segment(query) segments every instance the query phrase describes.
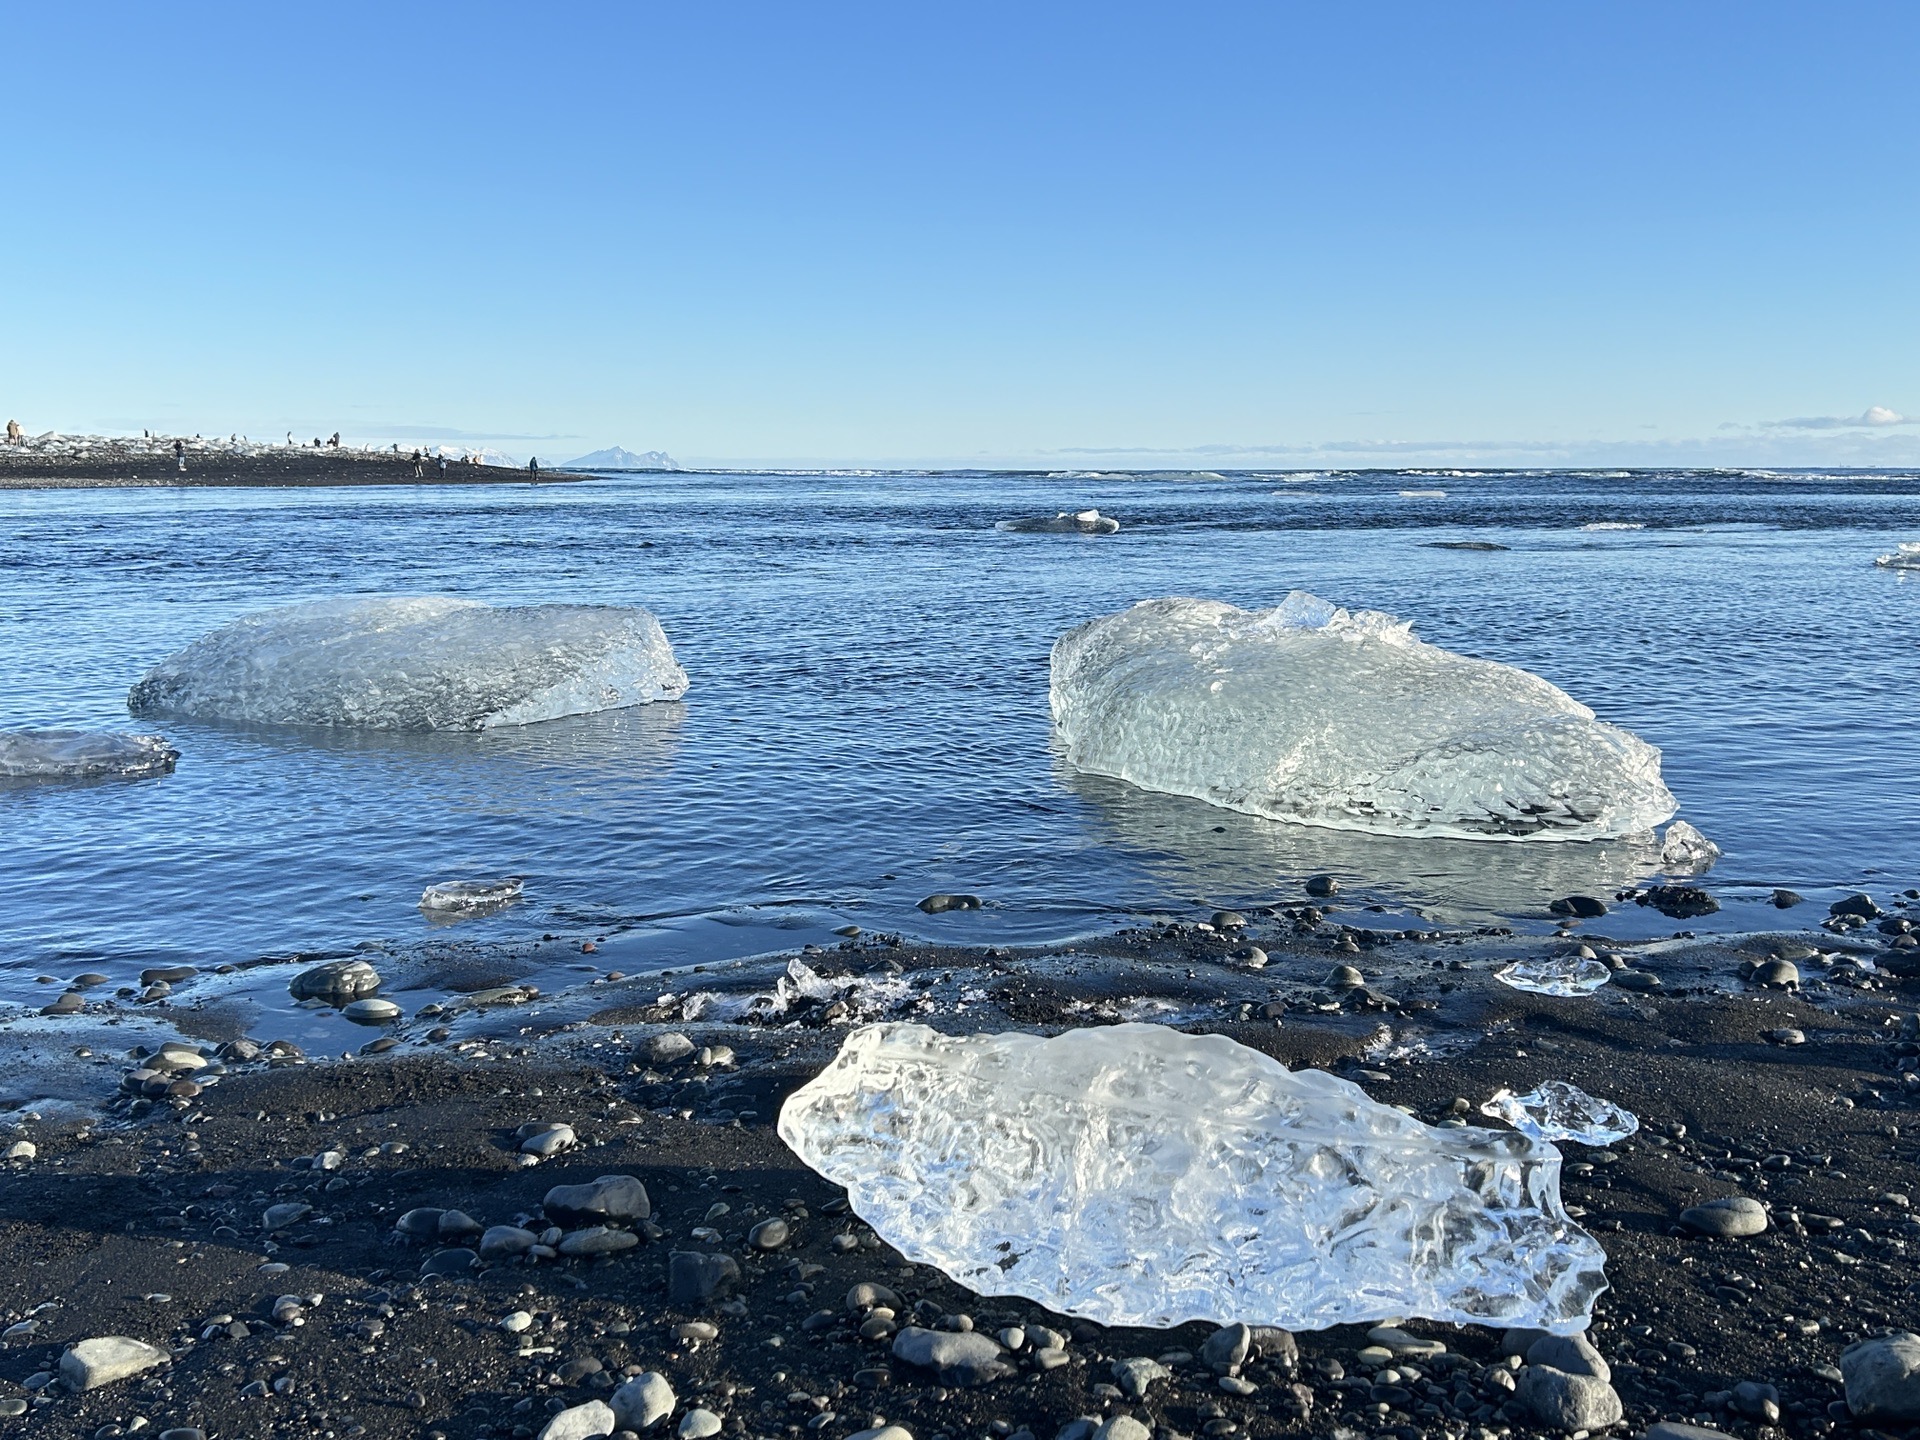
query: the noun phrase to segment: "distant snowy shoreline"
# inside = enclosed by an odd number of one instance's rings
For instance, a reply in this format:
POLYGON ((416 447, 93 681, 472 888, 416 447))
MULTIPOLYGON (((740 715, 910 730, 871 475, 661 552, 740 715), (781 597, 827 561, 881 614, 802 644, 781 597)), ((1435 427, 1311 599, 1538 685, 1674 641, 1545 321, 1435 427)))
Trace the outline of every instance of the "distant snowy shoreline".
MULTIPOLYGON (((48 432, 0 445, 0 489, 117 488, 188 486, 307 486, 389 484, 524 484, 536 475, 498 452, 448 446, 418 447, 351 445, 329 440, 261 442, 244 437, 72 435, 48 432)), ((569 483, 578 476, 544 469, 536 473, 540 483, 569 483)))

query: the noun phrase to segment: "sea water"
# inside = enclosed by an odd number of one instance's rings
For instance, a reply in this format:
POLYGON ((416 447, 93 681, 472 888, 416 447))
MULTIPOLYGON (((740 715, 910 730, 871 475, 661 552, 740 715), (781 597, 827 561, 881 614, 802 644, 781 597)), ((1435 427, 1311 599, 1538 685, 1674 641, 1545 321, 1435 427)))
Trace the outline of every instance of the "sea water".
MULTIPOLYGON (((1724 907, 1695 930, 1813 923, 1838 894, 1920 885, 1920 726, 1920 583, 1873 560, 1920 533, 1920 474, 1643 472, 1206 474, 643 474, 548 486, 0 491, 0 727, 159 728, 182 754, 174 774, 140 781, 0 785, 0 999, 45 1001, 37 976, 223 963, 379 941, 614 935, 666 961, 767 952, 853 925, 941 940, 1022 943, 1097 935, 1147 915, 1301 902, 1305 876, 1335 873, 1355 923, 1549 923, 1546 902, 1566 893, 1610 895, 1659 867, 1637 846, 1376 837, 1279 824, 1073 772, 1049 732, 1047 651, 1067 628, 1145 597, 1188 594, 1265 607, 1295 588, 1408 618, 1425 641, 1532 670, 1664 751, 1664 775, 1688 819, 1725 851, 1705 882, 1724 907), (495 602, 640 604, 658 615, 692 681, 685 700, 472 735, 128 721, 126 691, 154 663, 239 614, 329 595, 451 594, 495 602), (520 900, 456 922, 418 903, 428 884, 521 878, 520 900), (1121 521, 1115 535, 1013 533, 999 522, 1095 508, 1121 521), (915 902, 941 890, 981 895, 984 909, 925 916, 915 902), (1767 903, 1776 885, 1810 897, 1791 913, 1767 903)), ((1629 904, 1602 922, 1617 932, 1670 933, 1677 923, 1629 904)))

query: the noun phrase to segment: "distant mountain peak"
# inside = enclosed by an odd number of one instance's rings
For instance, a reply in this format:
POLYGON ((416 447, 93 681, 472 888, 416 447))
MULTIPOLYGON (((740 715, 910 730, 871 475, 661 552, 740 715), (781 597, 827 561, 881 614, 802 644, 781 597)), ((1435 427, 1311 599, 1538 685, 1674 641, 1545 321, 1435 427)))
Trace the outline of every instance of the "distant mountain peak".
POLYGON ((565 463, 560 468, 572 470, 622 470, 677 471, 683 468, 662 450, 636 453, 617 446, 599 450, 565 463))

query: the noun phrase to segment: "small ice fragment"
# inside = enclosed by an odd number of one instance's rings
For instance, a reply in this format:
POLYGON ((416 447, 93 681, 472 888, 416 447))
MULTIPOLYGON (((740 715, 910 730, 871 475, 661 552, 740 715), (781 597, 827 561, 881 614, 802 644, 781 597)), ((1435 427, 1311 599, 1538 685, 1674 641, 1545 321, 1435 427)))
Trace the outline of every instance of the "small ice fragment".
POLYGON ((1270 819, 1373 833, 1558 841, 1615 838, 1650 831, 1676 811, 1654 746, 1607 722, 1546 680, 1511 666, 1454 653, 1416 639, 1407 623, 1380 611, 1348 611, 1299 590, 1264 612, 1189 597, 1150 600, 1077 626, 1055 642, 1050 660, 1050 702, 1056 729, 1075 768, 1270 819))
POLYGON ((1126 1024, 1069 1031, 1050 1040, 1021 1032, 948 1037, 922 1025, 892 1023, 854 1030, 831 1065, 782 1106, 778 1134, 808 1166, 847 1190, 851 1207, 911 1262, 933 1265, 983 1295, 1014 1295, 1104 1324, 1167 1327, 1195 1320, 1308 1329, 1409 1318, 1568 1331, 1584 1328, 1605 1281, 1601 1246, 1569 1218, 1559 1195, 1560 1153, 1549 1143, 1506 1130, 1432 1127, 1324 1071, 1296 1070, 1222 1036, 1190 1036, 1161 1025, 1126 1024))
POLYGON ((1401 489, 1398 494, 1403 498, 1423 498, 1442 499, 1447 498, 1448 491, 1440 489, 1401 489))
POLYGON ((143 778, 172 772, 180 754, 158 735, 54 729, 36 729, 0 733, 0 778, 41 779, 143 778))
POLYGON ((1580 530, 1589 532, 1612 531, 1631 531, 1645 529, 1645 522, 1603 521, 1582 524, 1580 530))
POLYGON ((1549 1081, 1523 1096, 1503 1087, 1480 1107, 1481 1114, 1504 1121, 1520 1132, 1544 1141, 1569 1140, 1589 1146, 1605 1146, 1634 1134, 1639 1128, 1639 1119, 1611 1101, 1594 1097, 1566 1081, 1549 1081))
POLYGON ((1513 962, 1495 971, 1493 977, 1514 989, 1530 993, 1566 997, 1590 995, 1611 980, 1612 972, 1607 965, 1595 959, 1587 959, 1569 955, 1536 960, 1524 960, 1513 962))
POLYGON ((522 897, 524 884, 521 877, 507 877, 486 881, 465 880, 447 881, 430 885, 423 891, 419 904, 424 910, 450 912, 474 912, 505 905, 522 897))
POLYGON ((1669 875, 1701 873, 1709 869, 1722 853, 1719 847, 1694 826, 1682 820, 1674 820, 1664 833, 1661 854, 1662 869, 1669 875))
POLYGON ((1895 569, 1920 569, 1920 542, 1900 542, 1894 552, 1877 557, 1875 562, 1879 567, 1895 569))
POLYGON ((1073 533, 1102 535, 1116 533, 1121 526, 1116 519, 1102 515, 1096 508, 1075 512, 1061 512, 1050 518, 1024 518, 1002 522, 999 528, 1016 533, 1073 533))
POLYGON ((152 668, 131 690, 127 704, 135 714, 181 714, 226 721, 404 730, 484 730, 679 698, 689 682, 655 616, 639 607, 560 604, 500 607, 442 596, 420 597, 352 597, 317 601, 244 616, 214 631, 152 668))

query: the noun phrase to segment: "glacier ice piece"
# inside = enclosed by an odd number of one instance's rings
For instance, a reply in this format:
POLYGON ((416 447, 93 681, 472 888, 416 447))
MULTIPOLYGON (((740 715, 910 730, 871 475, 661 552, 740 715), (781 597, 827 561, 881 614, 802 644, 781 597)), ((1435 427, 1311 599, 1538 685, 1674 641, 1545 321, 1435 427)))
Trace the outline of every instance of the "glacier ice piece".
POLYGON ((1569 1140, 1589 1146, 1605 1146, 1634 1134, 1641 1127, 1638 1118, 1615 1103, 1591 1095, 1566 1081, 1548 1081, 1523 1096, 1503 1087, 1479 1107, 1482 1114, 1503 1121, 1524 1134, 1546 1141, 1569 1140))
POLYGON ((1551 683, 1515 667, 1456 654, 1414 639, 1409 624, 1377 611, 1351 612, 1296 590, 1280 606, 1258 612, 1189 597, 1152 600, 1081 625, 1057 640, 1051 658, 1051 709, 1069 761, 1079 769, 1267 818, 1383 834, 1445 835, 1474 839, 1590 840, 1647 833, 1675 812, 1676 802, 1660 778, 1660 751, 1625 730, 1604 722, 1551 683))
POLYGON ((1710 868, 1722 853, 1719 847, 1694 826, 1682 820, 1675 820, 1668 826, 1662 838, 1661 861, 1663 871, 1670 875, 1702 873, 1710 868))
POLYGON ((525 883, 521 877, 506 877, 494 880, 460 880, 440 882, 426 887, 418 904, 423 910, 452 913, 471 913, 505 905, 522 897, 525 883))
POLYGON ((1116 519, 1102 515, 1096 508, 1077 512, 1060 512, 1051 518, 1043 517, 1022 518, 1003 522, 999 528, 1018 533, 1056 533, 1111 534, 1119 531, 1120 525, 1116 519))
POLYGON ((1194 1320, 1307 1329, 1408 1317, 1571 1331, 1585 1327, 1604 1280, 1600 1245, 1567 1217, 1559 1193, 1560 1154, 1551 1144, 1509 1131, 1431 1127, 1323 1071, 1296 1071, 1233 1040, 1140 1023, 1070 1031, 1049 1040, 1020 1032, 949 1037, 917 1024, 885 1023, 854 1030, 833 1062, 782 1106, 778 1134, 808 1166, 847 1189, 851 1207, 911 1261, 933 1265, 983 1295, 1015 1295, 1108 1325, 1172 1326, 1194 1320))
POLYGON ((1882 568, 1899 569, 1920 569, 1920 542, 1900 542, 1894 552, 1877 557, 1875 563, 1882 568))
POLYGON ((153 668, 130 691, 128 706, 136 714, 167 713, 236 721, 403 730, 483 730, 678 698, 689 683, 654 615, 638 607, 572 605, 492 606, 470 600, 432 597, 338 597, 248 615, 212 632, 153 668))
POLYGON ((1515 961, 1494 971, 1494 977, 1510 987, 1524 992, 1563 997, 1590 995, 1611 981, 1613 972, 1602 961, 1571 955, 1515 961))
POLYGON ((69 729, 31 729, 0 733, 0 778, 44 779, 142 778, 172 772, 180 753, 158 735, 111 732, 91 732, 69 729))

